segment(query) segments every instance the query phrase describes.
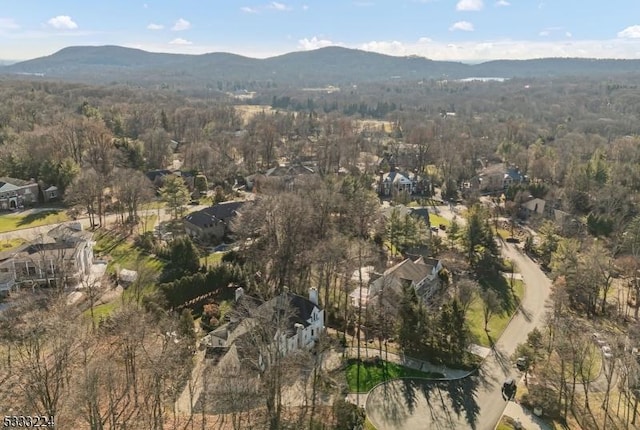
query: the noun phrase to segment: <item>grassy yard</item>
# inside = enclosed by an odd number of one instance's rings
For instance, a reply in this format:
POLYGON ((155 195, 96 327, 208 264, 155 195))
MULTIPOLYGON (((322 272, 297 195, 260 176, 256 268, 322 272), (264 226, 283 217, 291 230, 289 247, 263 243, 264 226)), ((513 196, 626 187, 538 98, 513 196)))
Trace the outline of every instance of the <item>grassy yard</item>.
POLYGON ((18 238, 14 238, 10 239, 0 240, 0 252, 3 251, 8 251, 12 249, 16 248, 22 245, 26 242, 24 239, 18 238))
POLYGON ((108 262, 107 271, 110 273, 115 273, 116 268, 134 270, 141 264, 153 270, 161 271, 164 264, 161 260, 151 256, 143 254, 139 249, 137 249, 129 238, 122 234, 110 231, 99 231, 95 237, 96 243, 94 250, 97 258, 105 258, 108 262))
POLYGON ((200 258, 200 264, 201 266, 214 267, 218 265, 222 262, 222 259, 226 252, 212 252, 207 254, 207 255, 200 258))
POLYGON ((431 213, 429 213, 429 220, 432 227, 437 227, 441 224, 445 225, 447 228, 450 226, 451 222, 447 219, 437 214, 431 213))
POLYGON ((516 429, 515 423, 516 424, 515 420, 512 418, 507 416, 503 416, 498 424, 496 428, 496 430, 512 430, 516 429))
POLYGON ((45 210, 47 211, 35 212, 24 215, 26 214, 10 214, 0 215, 0 233, 26 228, 30 228, 68 221, 69 219, 65 211, 51 210, 45 210))
POLYGON ((166 203, 163 201, 157 200, 152 202, 141 205, 140 209, 143 210, 155 210, 159 209, 164 208, 166 207, 166 203))
POLYGON ((481 297, 477 297, 470 307, 467 315, 467 319, 472 338, 476 343, 482 346, 488 347, 499 338, 509 322, 512 314, 517 309, 517 305, 524 295, 524 286, 523 282, 519 280, 514 280, 514 294, 518 301, 508 310, 492 316, 489 322, 488 327, 489 333, 485 332, 484 327, 483 305, 481 297))
POLYGON ((433 378, 441 378, 442 374, 432 373, 428 373, 404 367, 397 364, 380 360, 379 362, 368 361, 359 363, 354 359, 348 361, 346 372, 346 377, 350 392, 367 392, 380 383, 389 380, 404 377, 433 378), (357 384, 357 376, 358 368, 360 368, 360 385, 357 384))
POLYGON ((140 219, 140 230, 142 233, 153 232, 156 224, 157 219, 157 215, 156 214, 152 214, 152 215, 145 216, 141 216, 140 219))

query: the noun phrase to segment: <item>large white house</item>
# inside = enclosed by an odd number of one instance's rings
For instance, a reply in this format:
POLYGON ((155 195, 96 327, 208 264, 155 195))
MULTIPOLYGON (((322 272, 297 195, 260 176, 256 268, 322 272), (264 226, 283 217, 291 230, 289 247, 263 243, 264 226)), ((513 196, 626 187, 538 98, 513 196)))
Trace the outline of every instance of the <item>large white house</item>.
POLYGON ((51 230, 45 235, 33 241, 8 252, 0 253, 0 291, 6 292, 23 284, 34 285, 50 285, 60 281, 66 284, 77 284, 89 274, 93 261, 93 246, 92 233, 83 230, 80 223, 68 223, 57 227, 51 230))
MULTIPOLYGON (((264 311, 275 312, 286 306, 293 312, 289 319, 287 330, 274 333, 273 344, 277 346, 281 354, 285 355, 294 351, 313 347, 324 330, 324 310, 319 307, 318 292, 315 288, 310 288, 308 298, 287 292, 281 294, 266 302, 259 304, 257 311, 264 311)), ((236 341, 250 330, 255 322, 251 317, 241 320, 233 320, 224 324, 208 334, 203 340, 203 345, 210 348, 224 348, 233 353, 236 341)), ((239 286, 236 290, 236 302, 247 299, 257 302, 257 299, 246 296, 243 288, 239 286)))
POLYGON ((358 306, 359 301, 365 308, 368 302, 375 300, 386 293, 388 293, 388 297, 402 297, 402 287, 408 284, 414 288, 418 297, 425 302, 429 300, 438 290, 440 283, 438 274, 443 268, 440 260, 428 258, 420 257, 414 260, 408 258, 388 269, 384 273, 373 276, 371 281, 365 291, 358 289, 351 293, 351 298, 353 306, 358 306))

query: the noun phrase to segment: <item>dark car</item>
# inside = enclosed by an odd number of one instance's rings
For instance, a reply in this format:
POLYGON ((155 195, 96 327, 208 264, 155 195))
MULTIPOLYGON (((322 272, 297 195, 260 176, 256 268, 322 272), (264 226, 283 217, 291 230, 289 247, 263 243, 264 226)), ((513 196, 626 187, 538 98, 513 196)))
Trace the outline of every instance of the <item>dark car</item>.
POLYGON ((515 396, 517 389, 516 383, 514 379, 512 378, 508 378, 503 384, 502 391, 502 395, 504 400, 511 400, 515 398, 515 396))
POLYGON ((517 244, 520 243, 520 239, 515 237, 508 237, 507 239, 506 237, 506 242, 511 243, 517 244))
POLYGON ((526 357, 519 357, 516 361, 516 367, 521 371, 525 371, 527 368, 527 362, 526 357))
POLYGON ((439 224, 439 229, 445 231, 446 229, 446 225, 444 224, 439 224))

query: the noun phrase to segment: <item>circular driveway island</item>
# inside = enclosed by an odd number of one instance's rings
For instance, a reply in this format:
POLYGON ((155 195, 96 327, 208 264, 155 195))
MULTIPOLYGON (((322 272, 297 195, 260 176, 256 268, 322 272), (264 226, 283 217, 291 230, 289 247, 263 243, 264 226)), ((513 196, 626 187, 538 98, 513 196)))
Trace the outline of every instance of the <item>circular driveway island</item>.
POLYGON ((366 403, 366 415, 377 430, 392 430, 463 429, 476 428, 476 422, 479 408, 474 398, 476 386, 476 380, 472 377, 457 380, 439 381, 420 379, 397 379, 383 383, 373 388, 368 395, 366 403))

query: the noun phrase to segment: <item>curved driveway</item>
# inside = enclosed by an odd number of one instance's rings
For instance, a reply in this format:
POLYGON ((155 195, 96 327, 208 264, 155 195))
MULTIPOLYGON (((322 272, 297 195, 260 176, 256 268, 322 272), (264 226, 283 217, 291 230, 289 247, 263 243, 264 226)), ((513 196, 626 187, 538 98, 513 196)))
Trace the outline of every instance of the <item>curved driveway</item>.
POLYGON ((547 301, 552 283, 534 262, 511 244, 502 243, 502 256, 512 259, 519 269, 526 287, 521 307, 496 343, 492 352, 486 359, 476 375, 457 381, 436 381, 396 380, 377 386, 369 393, 366 406, 367 416, 378 430, 461 429, 493 430, 500 418, 507 404, 502 398, 501 391, 502 383, 506 378, 518 376, 510 359, 518 344, 526 340, 527 335, 532 329, 543 325, 547 301))

